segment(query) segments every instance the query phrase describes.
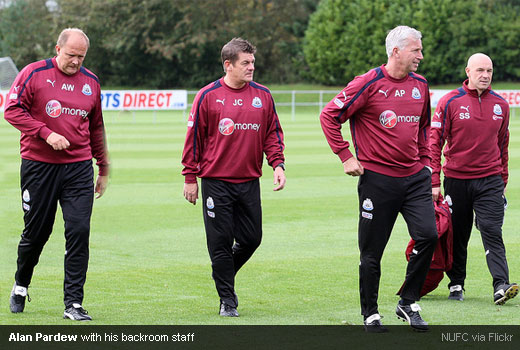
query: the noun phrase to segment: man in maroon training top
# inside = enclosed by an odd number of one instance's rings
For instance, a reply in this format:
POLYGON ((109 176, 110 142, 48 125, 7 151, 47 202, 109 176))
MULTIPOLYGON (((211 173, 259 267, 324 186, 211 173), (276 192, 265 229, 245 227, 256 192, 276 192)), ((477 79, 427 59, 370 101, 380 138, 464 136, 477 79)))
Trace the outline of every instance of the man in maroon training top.
POLYGON ((52 231, 58 202, 61 207, 65 224, 66 249, 65 254, 64 302, 65 306, 64 318, 81 321, 92 319, 82 306, 89 254, 90 221, 95 191, 98 199, 104 194, 108 180, 108 165, 98 77, 82 66, 90 41, 83 31, 76 28, 67 28, 59 36, 56 47, 56 57, 29 64, 19 73, 10 91, 4 115, 6 120, 21 131, 21 190, 25 225, 18 248, 17 269, 9 306, 14 314, 23 311, 34 269, 44 246, 52 231), (99 173, 94 187, 92 157, 97 159, 99 173))
POLYGON ((234 289, 235 275, 252 255, 261 242, 262 232, 262 223, 259 178, 262 174, 262 166, 264 153, 268 163, 274 170, 275 191, 283 189, 286 181, 285 175, 283 134, 271 94, 267 88, 253 81, 256 48, 247 41, 240 38, 234 38, 223 47, 221 55, 225 76, 201 89, 196 96, 190 114, 182 161, 184 168, 182 173, 185 177, 184 196, 190 203, 195 204, 198 198, 197 176, 201 178, 203 213, 209 254, 212 262, 213 276, 220 299, 220 316, 238 317, 238 299, 234 289))
POLYGON ((501 305, 518 294, 518 284, 509 282, 509 274, 502 232, 505 199, 504 190, 508 180, 509 106, 506 101, 490 89, 493 71, 492 60, 486 55, 478 53, 471 56, 468 60, 466 71, 468 78, 461 87, 450 92, 440 100, 432 120, 430 147, 432 156, 432 193, 435 200, 439 196, 440 190, 441 152, 446 141, 447 145, 444 149, 445 161, 443 165, 445 197, 450 196, 452 201, 453 243, 453 268, 446 273, 450 279, 449 287, 450 291, 449 299, 462 301, 466 275, 467 249, 473 223, 473 211, 475 214, 477 227, 481 232, 488 268, 493 278, 494 304, 501 305))
POLYGON ((437 237, 434 210, 430 187, 431 175, 428 145, 430 118, 430 101, 427 81, 421 76, 414 73, 423 57, 422 52, 421 33, 411 27, 399 26, 389 32, 386 39, 387 63, 355 78, 331 101, 327 104, 320 115, 321 125, 330 146, 343 163, 345 173, 352 176, 360 176, 358 187, 360 213, 358 231, 360 258, 359 272, 360 284, 361 312, 364 317, 365 330, 369 332, 386 332, 387 328, 382 325, 377 302, 381 270, 380 261, 399 211, 407 223, 410 236, 416 242, 408 263, 405 280, 396 312, 397 316, 408 322, 416 331, 428 330, 428 325, 419 315, 420 307, 415 303, 420 297, 420 292, 428 272, 437 237), (349 119, 352 138, 356 155, 349 150, 349 142, 343 139, 340 127, 349 119))

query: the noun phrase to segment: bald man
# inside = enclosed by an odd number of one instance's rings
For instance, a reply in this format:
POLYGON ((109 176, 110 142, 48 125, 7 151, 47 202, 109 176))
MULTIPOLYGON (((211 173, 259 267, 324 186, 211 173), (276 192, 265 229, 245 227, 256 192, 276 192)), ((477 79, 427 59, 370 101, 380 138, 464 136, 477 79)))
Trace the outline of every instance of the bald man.
POLYGON ((465 70, 468 78, 461 87, 450 92, 439 101, 432 119, 430 144, 432 172, 432 197, 436 201, 440 193, 441 152, 446 141, 447 145, 443 152, 445 160, 443 164, 445 198, 450 197, 452 201, 453 243, 453 268, 446 273, 450 279, 449 287, 450 291, 449 299, 463 301, 464 284, 466 276, 467 248, 472 228, 474 215, 476 227, 480 230, 489 271, 493 279, 494 301, 495 305, 501 305, 518 294, 518 284, 509 282, 509 273, 502 233, 502 227, 506 205, 505 190, 508 179, 509 108, 508 103, 490 88, 493 72, 493 62, 486 54, 476 53, 470 57, 465 70))
POLYGON ((20 174, 21 184, 21 203, 24 213, 24 227, 18 247, 17 269, 10 299, 10 312, 19 313, 24 311, 26 297, 29 302, 28 289, 41 253, 53 229, 58 202, 61 208, 65 225, 64 292, 64 318, 80 321, 87 321, 92 319, 82 306, 89 256, 90 222, 95 192, 98 198, 102 196, 107 186, 109 166, 101 104, 99 79, 82 65, 89 47, 89 40, 85 33, 77 28, 66 28, 58 37, 55 57, 29 64, 18 75, 11 88, 4 115, 5 119, 21 132, 20 142, 21 166, 20 174), (92 158, 96 158, 99 171, 95 186, 92 158))

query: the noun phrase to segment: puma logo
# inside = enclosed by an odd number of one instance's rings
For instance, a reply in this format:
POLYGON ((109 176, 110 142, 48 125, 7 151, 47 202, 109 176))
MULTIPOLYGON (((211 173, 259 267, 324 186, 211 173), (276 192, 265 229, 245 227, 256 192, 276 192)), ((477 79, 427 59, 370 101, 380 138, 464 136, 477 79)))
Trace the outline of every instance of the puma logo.
POLYGON ((49 83, 54 87, 55 80, 53 81, 52 81, 49 79, 48 79, 45 81, 49 83))
POLYGON ((384 91, 380 89, 378 92, 384 94, 386 98, 387 96, 388 98, 387 94, 389 90, 388 88, 386 91, 384 91))

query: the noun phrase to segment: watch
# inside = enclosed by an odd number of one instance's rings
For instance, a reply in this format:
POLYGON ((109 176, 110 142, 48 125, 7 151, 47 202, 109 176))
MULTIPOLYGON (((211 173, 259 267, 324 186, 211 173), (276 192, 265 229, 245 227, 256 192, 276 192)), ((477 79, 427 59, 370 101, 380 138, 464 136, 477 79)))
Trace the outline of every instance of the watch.
POLYGON ((285 172, 285 165, 282 161, 282 163, 280 163, 274 168, 281 167, 285 172))

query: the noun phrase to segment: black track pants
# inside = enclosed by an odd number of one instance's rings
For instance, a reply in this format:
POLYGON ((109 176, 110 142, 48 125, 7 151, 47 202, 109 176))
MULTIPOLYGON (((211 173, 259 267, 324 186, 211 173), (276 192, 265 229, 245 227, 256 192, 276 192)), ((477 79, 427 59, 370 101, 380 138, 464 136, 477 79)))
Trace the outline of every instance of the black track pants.
POLYGON ((473 224, 473 213, 475 213, 481 235, 486 257, 488 268, 493 279, 493 284, 495 291, 501 284, 509 283, 509 273, 504 245, 502 237, 502 228, 504 217, 504 203, 503 196, 504 184, 501 176, 497 175, 478 179, 464 179, 444 178, 445 196, 449 195, 452 200, 453 248, 453 267, 447 274, 451 281, 449 285, 463 285, 466 277, 467 249, 473 224))
POLYGON ((262 218, 259 179, 237 184, 211 179, 202 179, 201 184, 202 189, 203 211, 204 222, 206 231, 208 249, 212 264, 213 277, 220 300, 231 306, 237 307, 239 302, 234 289, 235 275, 239 270, 249 259, 260 244, 262 236, 262 218))
POLYGON ((21 170, 21 186, 25 225, 18 248, 17 271, 15 277, 17 285, 28 287, 31 281, 34 269, 38 262, 41 252, 53 229, 58 201, 61 207, 65 224, 65 236, 66 242, 64 264, 65 275, 64 282, 64 302, 66 309, 74 303, 82 303, 84 294, 83 287, 85 282, 89 256, 89 243, 90 221, 94 195, 92 161, 88 161, 66 164, 52 164, 22 159, 21 170))
MULTIPOLYGON (((360 263, 359 270, 360 286, 361 312, 366 318, 378 312, 378 295, 381 272, 380 261, 398 215, 400 212, 407 224, 410 236, 416 242, 407 267, 405 281, 401 294, 401 298, 417 301, 420 297, 420 292, 428 272, 438 236, 436 228, 434 209, 431 190, 431 173, 426 167, 419 172, 411 176, 399 178, 388 176, 366 170, 360 178, 358 187, 360 216, 359 221, 358 234, 360 254, 360 263)), ((402 248, 406 247, 405 241, 402 248)))

